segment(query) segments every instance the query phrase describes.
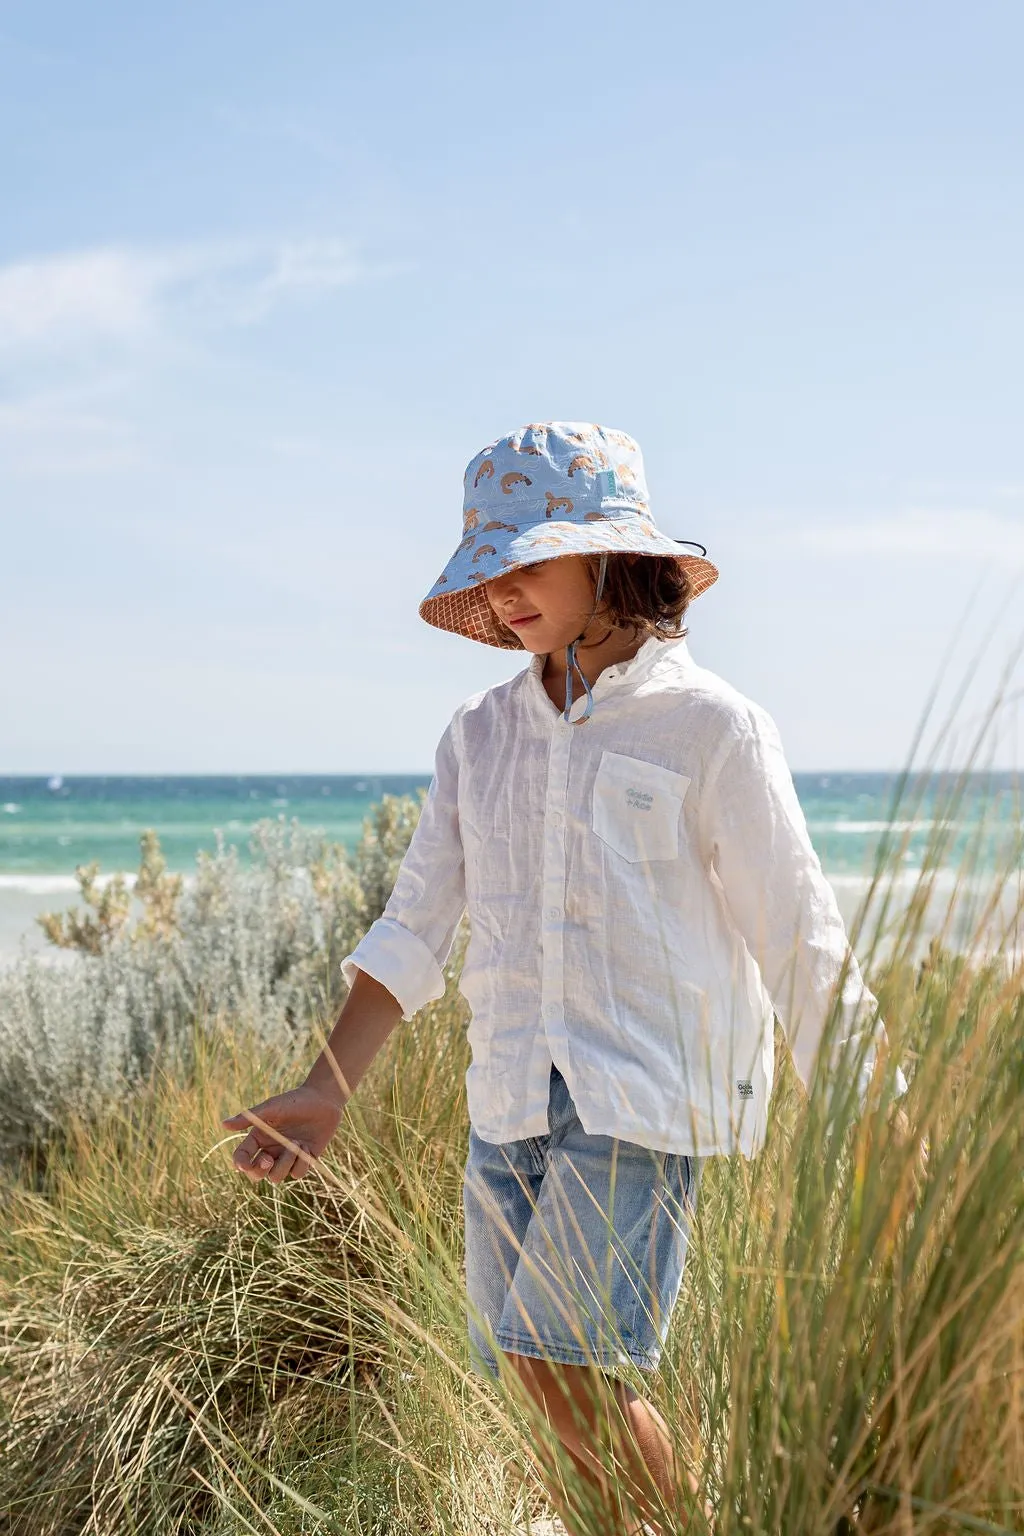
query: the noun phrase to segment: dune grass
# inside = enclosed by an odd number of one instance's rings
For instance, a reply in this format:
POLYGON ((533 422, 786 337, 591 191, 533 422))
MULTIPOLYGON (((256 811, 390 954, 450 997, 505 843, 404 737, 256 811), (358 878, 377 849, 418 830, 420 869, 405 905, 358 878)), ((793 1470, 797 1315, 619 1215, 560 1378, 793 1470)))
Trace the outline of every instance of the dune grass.
MULTIPOLYGON (((394 1034, 357 1093, 320 1176, 275 1190, 236 1179, 217 1128, 224 1110, 266 1095, 299 1070, 309 1047, 269 1048, 241 1023, 197 1030, 188 1083, 158 1068, 143 1092, 89 1124, 71 1125, 37 1185, 7 1176, 0 1243, 3 1403, 0 1505, 10 1533, 509 1532, 548 1508, 528 1454, 525 1418, 509 1391, 468 1371, 463 1310, 460 1197, 466 1146, 464 1005, 454 989, 459 955, 452 956, 447 996, 394 1034)), ((655 1399, 715 1502, 721 1532, 832 1531, 856 1513, 861 1530, 1024 1530, 1024 1135, 1024 977, 999 966, 974 969, 936 948, 928 964, 893 966, 876 982, 899 1056, 914 1066, 907 1113, 932 1146, 928 1177, 913 1208, 912 1149, 889 1138, 880 1110, 826 1132, 815 1100, 803 1101, 783 1049, 768 1146, 756 1160, 717 1159, 707 1164, 682 1296, 674 1317, 655 1399)))
MULTIPOLYGON (((314 983, 328 949, 376 915, 363 886, 321 852, 301 910, 291 876, 276 879, 303 961, 292 968, 264 885, 236 910, 225 895, 217 934, 240 958, 220 991, 202 985, 203 910, 175 963, 193 988, 172 1040, 136 1056, 120 1091, 69 1097, 57 1078, 7 1069, 3 1093, 37 1081, 46 1088, 45 1143, 9 1158, 0 1182, 0 1529, 8 1536, 300 1536, 506 1536, 550 1513, 531 1449, 554 1436, 528 1415, 510 1380, 484 1381, 468 1368, 460 1204, 466 1151, 466 1006, 456 990, 467 932, 462 929, 446 967, 447 995, 394 1033, 348 1105, 339 1136, 308 1180, 253 1188, 232 1172, 220 1116, 275 1092, 302 1073, 332 1020, 314 983), (240 985, 256 932, 259 985, 240 985), (289 1027, 265 1028, 266 998, 289 1027)), ((898 1061, 909 1074, 907 1141, 891 1133, 884 1090, 863 1115, 821 1075, 805 1100, 780 1035, 767 1143, 756 1159, 714 1158, 706 1164, 682 1288, 657 1379, 640 1378, 714 1507, 722 1536, 1024 1531, 1024 967, 1018 950, 980 962, 935 943, 919 958, 920 923, 945 836, 941 816, 916 896, 896 920, 886 911, 886 879, 900 864, 897 837, 880 852, 874 927, 859 924, 852 935, 890 1034, 886 1089, 898 1061), (918 1138, 930 1143, 927 1175, 915 1182, 918 1138)), ((564 1456, 561 1475, 583 1531, 609 1536, 564 1456)), ((376 911, 388 891, 399 849, 381 850, 376 911)), ((685 1530, 689 1503, 684 1495, 663 1513, 666 1531, 685 1530)), ((28 1009, 21 1012, 15 1065, 30 1047, 28 1009)), ((992 890, 1019 876, 1019 848, 992 890)), ((108 977, 103 955, 82 962, 108 977)), ((833 1019, 821 1051, 830 1060, 833 1019)))

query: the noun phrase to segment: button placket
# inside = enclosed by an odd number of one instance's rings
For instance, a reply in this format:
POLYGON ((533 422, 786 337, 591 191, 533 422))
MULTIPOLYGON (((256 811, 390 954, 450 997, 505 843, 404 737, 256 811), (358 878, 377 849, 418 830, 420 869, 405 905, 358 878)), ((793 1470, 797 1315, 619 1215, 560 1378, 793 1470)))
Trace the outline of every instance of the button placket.
POLYGON ((564 835, 570 752, 573 727, 560 722, 552 734, 549 752, 545 813, 543 863, 543 904, 544 920, 541 925, 541 994, 542 1014, 552 1060, 564 1073, 567 1054, 567 1039, 564 1014, 564 966, 562 918, 564 907, 566 865, 564 835))

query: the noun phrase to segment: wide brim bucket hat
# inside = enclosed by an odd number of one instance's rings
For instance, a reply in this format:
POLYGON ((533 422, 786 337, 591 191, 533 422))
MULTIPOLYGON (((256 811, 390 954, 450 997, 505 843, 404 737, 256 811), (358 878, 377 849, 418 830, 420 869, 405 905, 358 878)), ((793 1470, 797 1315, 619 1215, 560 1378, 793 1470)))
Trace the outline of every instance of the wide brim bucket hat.
POLYGON ((591 423, 547 422, 528 425, 496 440, 474 457, 466 469, 462 540, 418 609, 420 616, 432 626, 502 649, 522 650, 522 641, 499 623, 482 584, 517 568, 565 555, 630 553, 670 556, 689 573, 693 600, 718 579, 718 568, 702 554, 681 553, 681 542, 660 532, 651 513, 640 447, 629 434, 591 423))

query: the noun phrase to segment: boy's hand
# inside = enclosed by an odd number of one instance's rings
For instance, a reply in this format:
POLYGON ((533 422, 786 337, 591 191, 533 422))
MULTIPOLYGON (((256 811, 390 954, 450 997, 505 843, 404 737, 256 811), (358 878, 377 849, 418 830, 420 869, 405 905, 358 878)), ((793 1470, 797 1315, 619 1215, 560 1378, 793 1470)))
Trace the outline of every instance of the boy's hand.
POLYGON ((267 1177, 272 1184, 279 1184, 286 1178, 301 1178, 309 1172, 312 1161, 320 1157, 340 1124, 343 1105, 304 1083, 298 1088, 273 1097, 249 1109, 224 1119, 221 1123, 231 1131, 249 1131, 233 1153, 233 1167, 255 1182, 267 1177))

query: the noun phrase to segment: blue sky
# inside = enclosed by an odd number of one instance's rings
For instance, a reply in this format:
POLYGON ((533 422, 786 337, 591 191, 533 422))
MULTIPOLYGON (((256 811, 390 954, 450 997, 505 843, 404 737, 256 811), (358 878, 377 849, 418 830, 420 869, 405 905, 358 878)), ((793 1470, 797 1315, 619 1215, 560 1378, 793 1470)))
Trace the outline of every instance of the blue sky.
MULTIPOLYGON (((0 646, 0 772, 429 771, 438 734, 461 699, 520 670, 524 659, 431 630, 416 609, 461 536, 462 467, 481 446, 522 422, 551 418, 604 421, 641 441, 656 520, 671 535, 704 541, 722 577, 690 610, 691 652, 775 715, 794 770, 900 767, 943 666, 933 732, 968 672, 952 756, 963 752, 1024 623, 1024 96, 1019 85, 1024 13, 1019 3, 639 5, 308 4, 58 5, 39 0, 0 6, 0 646)), ((997 765, 1019 765, 1020 706, 1014 698, 998 713, 997 765)))

